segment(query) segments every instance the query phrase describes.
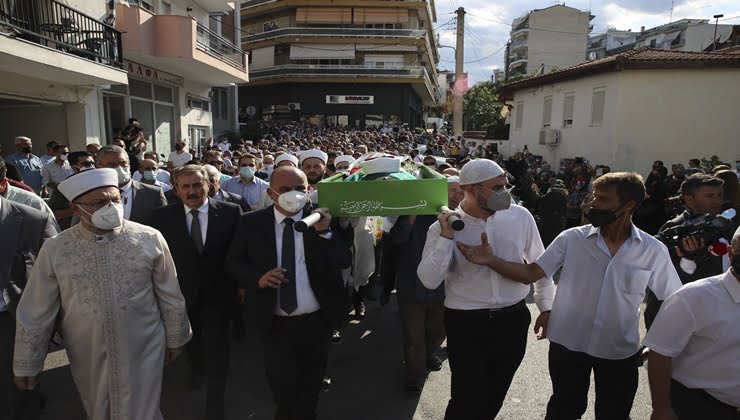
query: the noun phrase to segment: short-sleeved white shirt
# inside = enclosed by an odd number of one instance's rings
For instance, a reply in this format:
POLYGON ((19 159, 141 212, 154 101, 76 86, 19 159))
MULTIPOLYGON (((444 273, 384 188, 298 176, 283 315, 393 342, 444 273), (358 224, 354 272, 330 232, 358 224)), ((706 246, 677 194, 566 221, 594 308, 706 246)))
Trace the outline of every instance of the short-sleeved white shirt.
POLYGON ((650 288, 660 300, 664 300, 681 287, 681 282, 671 262, 666 246, 651 236, 632 225, 631 234, 613 257, 598 228, 588 225, 567 229, 559 235, 536 262, 549 277, 562 268, 549 322, 547 335, 550 341, 560 344, 573 351, 583 352, 596 357, 613 360, 625 359, 636 354, 640 347, 639 324, 640 306, 645 296, 646 288, 650 288))
POLYGON ((169 154, 168 161, 173 163, 173 167, 178 167, 183 166, 193 159, 192 155, 190 153, 186 152, 179 154, 175 151, 174 151, 169 154))
POLYGON ((672 358, 672 378, 687 387, 694 389, 702 389, 717 399, 732 406, 740 407, 740 282, 728 270, 726 273, 687 284, 664 302, 659 313, 645 339, 643 344, 662 355, 672 358))

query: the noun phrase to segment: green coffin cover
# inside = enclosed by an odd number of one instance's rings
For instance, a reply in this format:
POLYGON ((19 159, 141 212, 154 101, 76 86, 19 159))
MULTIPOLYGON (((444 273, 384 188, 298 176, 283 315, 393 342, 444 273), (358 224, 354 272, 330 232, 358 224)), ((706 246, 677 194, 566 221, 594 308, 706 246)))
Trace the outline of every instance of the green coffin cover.
MULTIPOLYGON (((342 182, 342 175, 338 174, 318 183, 319 207, 328 208, 333 217, 374 216, 413 215, 440 214, 440 206, 446 206, 448 202, 447 179, 441 175, 419 180, 387 180, 346 182, 342 182)), ((431 176, 428 172, 425 176, 431 176)))

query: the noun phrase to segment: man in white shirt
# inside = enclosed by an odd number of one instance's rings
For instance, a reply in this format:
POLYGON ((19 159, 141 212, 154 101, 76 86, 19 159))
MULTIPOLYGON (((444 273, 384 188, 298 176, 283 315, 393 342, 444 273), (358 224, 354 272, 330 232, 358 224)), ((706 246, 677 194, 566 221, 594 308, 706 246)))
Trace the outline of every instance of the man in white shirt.
POLYGON ((161 182, 158 178, 158 174, 157 163, 153 160, 149 159, 145 159, 140 162, 139 171, 136 171, 133 178, 136 180, 136 175, 139 175, 139 181, 144 184, 158 187, 162 189, 165 194, 173 188, 169 185, 161 182))
POLYGON ((527 284, 562 269, 550 317, 542 323, 542 335, 550 339, 549 368, 554 392, 548 404, 546 419, 578 419, 585 413, 591 374, 593 370, 596 384, 595 418, 628 420, 638 384, 639 338, 639 315, 646 288, 652 290, 658 298, 664 299, 680 288, 681 282, 671 263, 667 248, 654 238, 634 226, 631 217, 646 195, 642 177, 634 173, 609 173, 594 181, 594 198, 586 215, 591 223, 562 232, 535 262, 527 264, 515 263, 495 248, 492 253, 490 247, 458 245, 464 255, 470 260, 489 267, 507 277, 527 284))
POLYGON ((171 171, 172 170, 177 167, 183 166, 193 159, 193 156, 185 150, 186 143, 182 140, 177 140, 175 147, 175 151, 171 152, 168 158, 167 163, 167 169, 171 171))
POLYGON ((246 154, 241 156, 238 163, 239 167, 239 176, 236 176, 226 181, 221 185, 221 189, 227 192, 236 194, 246 199, 251 209, 256 210, 261 209, 269 205, 266 200, 268 196, 267 191, 270 185, 261 179, 256 177, 257 166, 255 156, 251 154, 246 154))
POLYGON ((686 285, 666 300, 644 341, 644 345, 650 348, 648 359, 648 368, 652 398, 652 419, 694 419, 735 420, 740 419, 740 320, 740 228, 735 233, 732 241, 731 268, 723 274, 697 281, 686 285))
MULTIPOLYGON (((501 407, 512 380, 525 354, 528 328, 532 319, 524 300, 529 293, 531 287, 516 282, 488 268, 467 260, 455 246, 455 242, 474 243, 482 239, 490 254, 495 253, 512 261, 535 261, 544 250, 534 219, 525 208, 512 204, 505 173, 500 166, 490 160, 480 159, 467 163, 460 172, 459 180, 465 196, 456 213, 443 214, 428 230, 422 258, 416 273, 425 288, 436 289, 444 280, 445 286, 445 322, 449 360, 452 375, 451 396, 445 416, 447 420, 478 420, 495 418, 501 407), (465 222, 465 230, 453 231, 449 218, 455 214, 465 222)), ((546 324, 554 293, 554 286, 550 276, 543 273, 535 283, 535 301, 541 314, 535 325, 546 324)))
MULTIPOLYGON (((144 159, 148 159, 152 160, 155 164, 156 180, 163 184, 171 187, 170 180, 170 174, 167 170, 159 169, 159 160, 156 152, 150 151, 145 153, 144 154, 144 159)), ((136 181, 141 181, 143 177, 142 172, 138 170, 133 173, 132 178, 136 181)))

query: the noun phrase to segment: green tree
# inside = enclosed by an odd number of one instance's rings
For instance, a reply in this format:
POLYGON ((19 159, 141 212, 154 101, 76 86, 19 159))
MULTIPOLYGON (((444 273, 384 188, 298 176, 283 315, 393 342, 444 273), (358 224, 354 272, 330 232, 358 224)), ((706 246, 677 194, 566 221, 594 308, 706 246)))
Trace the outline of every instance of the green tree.
POLYGON ((493 131, 499 126, 504 126, 504 121, 501 115, 502 104, 499 99, 500 88, 500 84, 489 82, 483 82, 475 85, 465 94, 463 107, 464 125, 464 130, 485 131, 493 131))

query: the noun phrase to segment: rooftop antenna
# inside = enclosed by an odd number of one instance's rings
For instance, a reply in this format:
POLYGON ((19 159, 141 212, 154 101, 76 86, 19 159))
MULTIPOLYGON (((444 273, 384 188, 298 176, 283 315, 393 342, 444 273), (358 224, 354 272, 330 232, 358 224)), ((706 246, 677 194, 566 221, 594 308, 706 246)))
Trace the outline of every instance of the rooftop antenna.
POLYGON ((673 22, 672 21, 672 16, 674 9, 674 4, 675 0, 672 0, 671 8, 670 10, 669 23, 673 22))

